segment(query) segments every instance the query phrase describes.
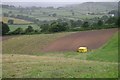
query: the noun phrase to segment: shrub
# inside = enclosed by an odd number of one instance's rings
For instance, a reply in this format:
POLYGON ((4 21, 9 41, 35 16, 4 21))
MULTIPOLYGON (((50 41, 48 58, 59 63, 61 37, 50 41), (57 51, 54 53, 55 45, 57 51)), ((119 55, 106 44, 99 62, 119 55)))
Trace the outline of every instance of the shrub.
POLYGON ((32 33, 34 30, 32 26, 28 26, 28 28, 24 31, 27 33, 32 33))
POLYGON ((41 27, 41 32, 48 32, 49 28, 49 24, 45 24, 41 25, 40 29, 41 27))
POLYGON ((83 23, 82 27, 87 28, 89 27, 89 23, 87 21, 83 23))
POLYGON ((13 30, 13 34, 24 34, 24 32, 23 28, 17 28, 14 32, 13 30))
POLYGON ((98 26, 102 26, 103 25, 103 21, 101 20, 99 20, 97 24, 98 26))
POLYGON ((58 23, 59 22, 55 22, 51 23, 51 26, 49 28, 49 32, 57 32, 66 31, 68 28, 68 24, 64 22, 58 23))
POLYGON ((8 20, 8 24, 14 24, 14 20, 10 19, 8 20))
POLYGON ((10 30, 8 25, 2 22, 0 24, 2 23, 2 25, 0 25, 0 28, 2 28, 2 35, 3 35, 7 34, 10 30))

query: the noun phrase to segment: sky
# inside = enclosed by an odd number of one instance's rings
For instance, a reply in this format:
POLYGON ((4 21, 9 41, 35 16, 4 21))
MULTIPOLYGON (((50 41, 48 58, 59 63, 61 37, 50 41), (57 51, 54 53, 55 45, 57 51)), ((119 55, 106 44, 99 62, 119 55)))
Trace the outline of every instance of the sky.
POLYGON ((117 2, 120 0, 2 0, 1 2, 8 5, 20 6, 25 7, 35 6, 39 7, 37 6, 44 7, 52 6, 55 7, 62 7, 68 5, 75 4, 79 4, 85 2, 117 2))
POLYGON ((0 0, 3 2, 115 2, 120 0, 0 0))

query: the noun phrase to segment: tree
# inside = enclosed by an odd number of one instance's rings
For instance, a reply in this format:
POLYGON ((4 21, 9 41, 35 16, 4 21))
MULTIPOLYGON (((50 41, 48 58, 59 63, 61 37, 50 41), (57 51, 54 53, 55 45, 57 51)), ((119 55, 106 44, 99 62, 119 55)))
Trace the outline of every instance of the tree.
POLYGON ((13 34, 23 34, 24 32, 23 28, 17 28, 14 32, 13 30, 13 34))
POLYGON ((26 33, 30 33, 34 31, 33 27, 32 26, 28 26, 28 27, 25 31, 26 33))
POLYGON ((14 20, 10 19, 8 20, 8 24, 13 24, 14 22, 14 20))
POLYGON ((12 11, 7 12, 10 14, 12 14, 12 11))
POLYGON ((51 25, 49 29, 49 32, 59 32, 59 29, 60 27, 57 22, 53 22, 52 24, 51 22, 51 25))
POLYGON ((97 24, 98 26, 102 26, 103 25, 103 21, 101 20, 99 20, 97 24))
POLYGON ((58 15, 55 13, 51 15, 54 17, 56 17, 58 15))
POLYGON ((3 13, 4 18, 5 17, 9 17, 9 14, 7 13, 3 13))
POLYGON ((65 31, 69 29, 69 26, 67 22, 59 22, 58 24, 60 27, 59 31, 65 31))
POLYGON ((115 26, 120 27, 120 18, 119 16, 115 23, 115 26))
POLYGON ((109 17, 106 15, 105 15, 101 17, 101 20, 107 21, 109 17))
POLYGON ((70 23, 71 27, 74 27, 74 20, 70 20, 70 23))
POLYGON ((76 15, 74 14, 76 13, 72 12, 72 16, 76 15))
POLYGON ((86 28, 89 27, 89 23, 87 22, 88 21, 84 22, 82 26, 86 28))
POLYGON ((55 22, 51 23, 51 26, 49 28, 49 32, 57 32, 66 31, 68 27, 67 24, 68 26, 68 24, 64 22, 58 23, 59 22, 55 22))
POLYGON ((115 17, 110 17, 106 22, 107 24, 111 24, 115 23, 116 19, 115 17))
POLYGON ((49 28, 49 24, 45 24, 41 25, 40 29, 41 27, 41 32, 48 32, 49 28))
POLYGON ((75 21, 75 23, 76 27, 80 27, 82 25, 82 21, 80 20, 79 20, 75 21))
POLYGON ((2 22, 0 22, 0 37, 2 34, 2 22))
POLYGON ((4 35, 10 31, 9 26, 6 24, 2 22, 2 35, 4 35))

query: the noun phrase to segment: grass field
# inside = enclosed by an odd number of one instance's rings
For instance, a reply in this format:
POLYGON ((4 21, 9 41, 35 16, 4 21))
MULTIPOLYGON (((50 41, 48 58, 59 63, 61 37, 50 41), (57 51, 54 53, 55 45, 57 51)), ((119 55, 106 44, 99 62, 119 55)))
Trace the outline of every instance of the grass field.
MULTIPOLYGON (((82 10, 82 11, 75 8, 74 11, 75 15, 73 16, 71 11, 66 9, 53 9, 41 8, 39 9, 35 9, 30 16, 29 12, 28 14, 27 11, 21 12, 19 10, 15 10, 11 9, 12 10, 7 9, 3 9, 3 12, 8 13, 10 11, 14 12, 11 14, 17 15, 15 14, 19 15, 23 15, 26 16, 33 17, 40 20, 41 21, 47 20, 47 21, 60 19, 63 18, 76 20, 79 19, 90 19, 96 17, 100 17, 104 15, 85 15, 90 11, 86 11, 82 10), (50 16, 49 15, 54 13, 58 15, 56 17, 50 16)), ((4 18, 4 22, 7 22, 6 18, 5 20, 4 18)), ((24 24, 24 21, 23 22, 24 24)))
POLYGON ((119 43, 118 45, 118 34, 117 32, 116 35, 110 40, 102 47, 99 49, 95 51, 95 54, 94 51, 92 55, 91 53, 88 57, 88 60, 94 60, 105 61, 118 62, 118 56, 117 58, 118 54, 118 46, 119 44, 120 45, 119 43))
POLYGON ((27 27, 28 28, 29 25, 33 27, 34 30, 38 29, 39 31, 40 27, 38 25, 34 24, 23 24, 19 25, 8 25, 10 29, 10 31, 13 31, 17 29, 18 28, 23 28, 24 31, 27 27))
POLYGON ((14 77, 18 78, 22 77, 35 78, 76 78, 117 78, 118 76, 118 63, 116 58, 118 58, 118 34, 116 33, 113 38, 104 45, 104 46, 97 50, 83 54, 75 52, 60 52, 48 53, 44 53, 40 52, 43 47, 45 47, 45 45, 50 43, 55 40, 58 39, 63 36, 71 34, 71 32, 69 33, 65 33, 49 34, 31 35, 27 35, 16 37, 3 41, 3 77, 14 77))
POLYGON ((10 19, 14 20, 14 24, 29 24, 34 22, 31 22, 20 19, 8 17, 2 17, 2 21, 5 23, 8 23, 9 18, 10 19))
POLYGON ((19 77, 35 78, 68 78, 100 78, 104 77, 105 78, 116 78, 118 76, 118 72, 117 70, 118 64, 116 63, 106 62, 90 61, 77 59, 65 58, 61 57, 57 57, 53 56, 54 57, 48 56, 35 56, 25 55, 11 54, 9 54, 3 55, 3 57, 4 62, 3 65, 3 77, 12 77, 21 78, 19 77))

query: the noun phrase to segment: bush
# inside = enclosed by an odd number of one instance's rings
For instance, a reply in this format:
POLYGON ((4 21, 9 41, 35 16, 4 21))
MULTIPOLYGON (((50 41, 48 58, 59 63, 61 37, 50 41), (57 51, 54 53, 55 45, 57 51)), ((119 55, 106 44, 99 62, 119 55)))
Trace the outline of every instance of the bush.
MULTIPOLYGON (((2 28, 2 35, 3 35, 7 34, 10 30, 8 25, 2 22, 2 26, 0 25, 1 30, 2 28)), ((1 23, 0 22, 0 24, 1 24, 1 23)))
POLYGON ((120 27, 120 18, 119 16, 115 23, 115 26, 120 27))
POLYGON ((8 24, 14 24, 14 20, 10 19, 8 20, 8 24))
POLYGON ((83 23, 82 27, 87 28, 89 27, 89 23, 87 21, 83 23))
POLYGON ((16 30, 11 33, 13 34, 24 34, 24 30, 21 28, 17 28, 16 30))
POLYGON ((57 32, 66 31, 68 28, 68 24, 64 22, 58 23, 59 22, 55 22, 51 23, 51 26, 49 28, 49 32, 57 32))
POLYGON ((103 25, 103 21, 101 20, 99 20, 97 24, 98 26, 102 26, 103 25))
POLYGON ((28 27, 25 31, 25 33, 32 33, 34 30, 32 26, 28 26, 28 27))
POLYGON ((48 32, 49 28, 49 24, 45 24, 41 25, 40 29, 41 27, 41 32, 48 32))
POLYGON ((111 17, 105 22, 108 24, 114 24, 116 22, 117 18, 113 17, 111 17))
POLYGON ((59 32, 60 26, 60 24, 59 26, 57 22, 53 22, 49 28, 49 32, 59 32))

